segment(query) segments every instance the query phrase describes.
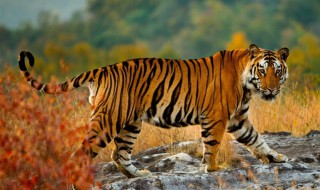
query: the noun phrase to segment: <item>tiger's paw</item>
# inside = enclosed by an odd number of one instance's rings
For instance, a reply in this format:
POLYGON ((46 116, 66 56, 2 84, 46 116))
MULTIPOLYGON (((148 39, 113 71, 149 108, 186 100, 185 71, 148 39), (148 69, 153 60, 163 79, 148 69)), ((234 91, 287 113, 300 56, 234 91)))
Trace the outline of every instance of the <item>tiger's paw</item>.
POLYGON ((139 170, 136 172, 137 176, 135 177, 148 177, 152 175, 152 174, 149 170, 143 169, 144 170, 139 170))
POLYGON ((135 170, 134 172, 126 171, 128 170, 123 171, 122 169, 122 172, 129 178, 144 177, 148 177, 152 175, 152 174, 149 170, 143 169, 145 170, 137 170, 139 169, 135 170))
POLYGON ((218 171, 226 168, 217 165, 213 165, 201 164, 199 170, 204 172, 205 173, 217 171, 218 171))
POLYGON ((269 154, 262 156, 259 158, 262 163, 264 164, 275 163, 281 163, 288 162, 288 157, 282 154, 278 154, 276 151, 272 150, 269 153, 269 154))

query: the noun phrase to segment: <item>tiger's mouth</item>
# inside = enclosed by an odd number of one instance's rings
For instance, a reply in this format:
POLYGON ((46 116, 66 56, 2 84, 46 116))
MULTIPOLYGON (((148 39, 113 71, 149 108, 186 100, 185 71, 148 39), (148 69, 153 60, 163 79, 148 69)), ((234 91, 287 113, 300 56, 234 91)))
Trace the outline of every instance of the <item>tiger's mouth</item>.
POLYGON ((275 100, 276 96, 277 95, 267 94, 269 95, 263 94, 262 95, 262 99, 267 101, 271 101, 275 100))
POLYGON ((267 88, 268 89, 260 89, 258 90, 260 93, 262 99, 264 100, 271 101, 275 100, 276 96, 279 94, 280 90, 281 89, 277 89, 271 90, 267 88))

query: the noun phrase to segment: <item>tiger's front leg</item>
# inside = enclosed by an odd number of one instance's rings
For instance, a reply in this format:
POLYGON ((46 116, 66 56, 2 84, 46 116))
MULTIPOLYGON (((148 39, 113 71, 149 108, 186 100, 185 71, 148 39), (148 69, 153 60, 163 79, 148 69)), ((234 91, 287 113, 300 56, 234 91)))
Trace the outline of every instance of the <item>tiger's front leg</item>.
POLYGON ((245 119, 241 120, 240 121, 235 118, 232 118, 228 127, 227 131, 232 134, 232 135, 238 142, 242 144, 258 159, 263 163, 266 164, 275 162, 279 163, 288 161, 288 159, 285 155, 277 153, 277 152, 269 147, 263 138, 255 129, 247 117, 245 119))

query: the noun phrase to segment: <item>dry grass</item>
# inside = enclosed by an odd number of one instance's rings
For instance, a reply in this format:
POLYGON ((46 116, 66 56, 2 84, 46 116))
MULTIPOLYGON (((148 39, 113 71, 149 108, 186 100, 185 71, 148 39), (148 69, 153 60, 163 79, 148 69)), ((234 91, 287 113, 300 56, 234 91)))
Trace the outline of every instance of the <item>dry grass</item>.
POLYGON ((320 130, 320 91, 311 91, 307 89, 303 92, 298 92, 293 90, 289 90, 285 94, 281 94, 275 101, 271 102, 262 101, 257 97, 255 97, 251 104, 250 117, 256 128, 260 132, 268 131, 273 132, 285 131, 290 132, 295 136, 302 136, 306 134, 311 130, 320 130))
MULTIPOLYGON (((93 167, 75 167, 74 163, 68 162, 68 158, 81 142, 88 129, 87 123, 90 113, 90 106, 87 102, 86 92, 76 91, 57 96, 45 95, 40 94, 33 89, 24 81, 20 75, 13 74, 10 70, 0 76, 0 177, 0 186, 5 189, 65 189, 67 185, 74 182, 79 184, 83 187, 87 187, 93 180, 93 167)), ((256 99, 251 104, 251 117, 254 124, 259 131, 288 131, 298 136, 303 135, 313 129, 320 129, 320 92, 307 91, 300 93, 293 91, 283 95, 273 102, 266 102, 256 99)), ((156 146, 167 144, 172 144, 177 141, 196 140, 200 138, 200 127, 196 126, 179 129, 166 130, 147 125, 144 125, 135 147, 134 153, 156 146)), ((227 136, 222 143, 219 161, 222 166, 228 165, 232 157, 233 149, 229 142, 231 138, 227 136)), ((112 145, 103 151, 93 162, 97 162, 109 160, 112 145)), ((171 152, 183 151, 173 147, 171 152)), ((196 151, 196 155, 202 154, 196 151)))

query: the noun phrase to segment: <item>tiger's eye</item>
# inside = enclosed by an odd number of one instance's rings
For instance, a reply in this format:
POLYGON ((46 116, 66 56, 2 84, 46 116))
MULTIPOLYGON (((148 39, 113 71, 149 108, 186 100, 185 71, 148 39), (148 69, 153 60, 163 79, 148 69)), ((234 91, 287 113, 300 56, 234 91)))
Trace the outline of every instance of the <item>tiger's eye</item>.
POLYGON ((265 74, 265 70, 264 69, 260 69, 258 70, 260 74, 264 75, 265 74))

